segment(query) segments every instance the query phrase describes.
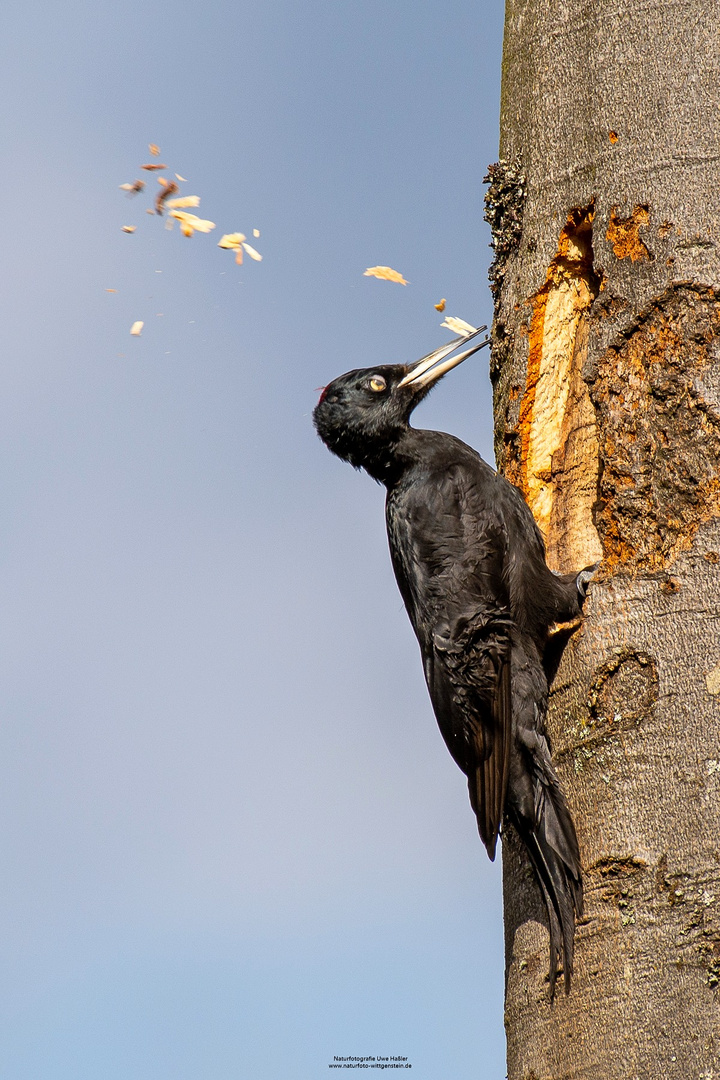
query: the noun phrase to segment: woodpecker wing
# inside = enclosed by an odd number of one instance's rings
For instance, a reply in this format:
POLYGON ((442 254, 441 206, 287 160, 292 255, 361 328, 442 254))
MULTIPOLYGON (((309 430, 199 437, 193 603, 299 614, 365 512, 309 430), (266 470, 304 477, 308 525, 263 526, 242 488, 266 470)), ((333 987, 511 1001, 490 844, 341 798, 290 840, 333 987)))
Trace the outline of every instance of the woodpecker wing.
POLYGON ((479 618, 463 627, 455 640, 437 635, 431 648, 423 651, 428 688, 441 732, 454 758, 467 777, 470 801, 477 820, 479 832, 492 860, 494 854, 505 802, 511 746, 512 705, 510 677, 510 640, 506 617, 500 615, 479 618))
POLYGON ((441 733, 456 763, 468 777, 470 798, 484 844, 493 859, 504 806, 510 756, 512 717, 510 674, 512 620, 505 581, 506 532, 493 506, 494 471, 467 448, 457 461, 457 440, 436 433, 416 432, 417 438, 435 436, 428 449, 438 440, 446 440, 446 454, 426 456, 420 469, 414 470, 388 495, 387 522, 393 565, 403 599, 420 644, 429 692, 441 733))

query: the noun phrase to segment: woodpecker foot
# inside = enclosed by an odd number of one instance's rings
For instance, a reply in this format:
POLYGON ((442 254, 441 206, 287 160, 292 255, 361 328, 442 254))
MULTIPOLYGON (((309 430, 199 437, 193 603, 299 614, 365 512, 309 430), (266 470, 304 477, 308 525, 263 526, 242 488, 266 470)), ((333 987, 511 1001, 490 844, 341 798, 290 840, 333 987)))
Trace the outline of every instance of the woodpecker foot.
POLYGON ((579 572, 576 578, 576 585, 582 602, 586 598, 590 581, 594 578, 601 563, 598 562, 585 568, 579 572))

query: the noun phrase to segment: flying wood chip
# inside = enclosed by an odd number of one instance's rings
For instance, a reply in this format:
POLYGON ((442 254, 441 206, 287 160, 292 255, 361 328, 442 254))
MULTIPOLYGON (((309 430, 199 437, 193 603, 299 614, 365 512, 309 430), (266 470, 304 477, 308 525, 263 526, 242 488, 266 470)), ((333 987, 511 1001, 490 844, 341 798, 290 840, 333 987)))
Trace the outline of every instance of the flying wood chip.
POLYGON ((442 327, 446 327, 459 335, 467 336, 476 331, 476 327, 459 318, 447 316, 441 324, 442 327))
POLYGON ((238 232, 230 234, 224 234, 218 244, 218 246, 224 249, 229 249, 233 250, 241 245, 246 239, 245 234, 244 234, 238 232))
POLYGON ((126 226, 122 226, 122 231, 125 233, 134 233, 136 230, 136 226, 128 225, 124 225, 126 226))
POLYGON ((224 249, 235 251, 236 256, 235 260, 238 265, 242 265, 243 261, 243 243, 246 239, 245 234, 237 232, 230 234, 224 234, 218 244, 218 246, 224 249))
POLYGON ((363 276, 368 276, 399 283, 403 285, 409 284, 400 273, 390 267, 384 266, 375 266, 365 270, 363 276))
POLYGON ((144 325, 144 321, 137 321, 132 324, 130 332, 132 336, 140 336, 144 325))
MULTIPOLYGON (((241 266, 243 262, 243 250, 255 261, 262 261, 262 256, 250 245, 246 241, 245 234, 238 233, 224 234, 218 244, 222 248, 235 251, 236 255, 236 263, 241 266)), ((254 233, 258 230, 253 230, 254 233)))
POLYGON ((144 164, 140 167, 147 171, 165 170, 168 167, 164 164, 154 163, 147 163, 149 164, 144 164))
POLYGON ((441 313, 445 310, 446 303, 446 299, 444 297, 439 303, 434 305, 436 310, 441 313))
POLYGON ((161 186, 161 190, 158 194, 155 201, 155 210, 157 214, 162 215, 164 208, 164 204, 166 200, 179 191, 179 187, 174 181, 170 181, 163 177, 159 177, 158 182, 161 186))
POLYGON ((143 190, 145 186, 145 181, 138 179, 133 184, 127 183, 119 185, 120 189, 132 194, 136 194, 143 190))
POLYGON ((195 231, 207 233, 216 227, 215 223, 198 217, 180 210, 171 210, 169 216, 178 220, 180 223, 181 230, 184 236, 191 237, 195 231))
POLYGON ((187 196, 174 199, 170 199, 165 203, 166 209, 181 209, 194 207, 198 207, 200 202, 200 196, 187 196))
POLYGON ((149 150, 152 156, 160 156, 160 148, 156 144, 150 143, 148 147, 149 150))

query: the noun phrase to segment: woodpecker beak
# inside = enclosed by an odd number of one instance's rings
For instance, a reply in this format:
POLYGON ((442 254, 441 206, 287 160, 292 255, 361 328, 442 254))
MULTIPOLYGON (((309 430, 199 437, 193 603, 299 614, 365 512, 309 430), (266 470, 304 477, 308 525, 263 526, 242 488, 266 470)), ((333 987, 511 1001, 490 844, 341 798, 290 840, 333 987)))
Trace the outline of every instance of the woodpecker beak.
POLYGON ((466 343, 487 329, 487 326, 482 326, 469 335, 456 338, 451 342, 429 354, 410 367, 408 372, 398 385, 399 387, 408 386, 418 389, 431 385, 445 373, 461 363, 478 350, 489 344, 489 338, 485 338, 478 344, 452 357, 448 358, 460 345, 466 343))

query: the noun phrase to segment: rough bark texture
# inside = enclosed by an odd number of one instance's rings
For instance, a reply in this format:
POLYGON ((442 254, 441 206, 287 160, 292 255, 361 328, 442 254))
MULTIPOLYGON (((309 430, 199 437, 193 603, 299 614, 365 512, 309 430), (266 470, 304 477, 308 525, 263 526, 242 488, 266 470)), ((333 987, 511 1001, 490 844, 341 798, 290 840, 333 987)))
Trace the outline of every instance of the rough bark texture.
POLYGON ((506 475, 522 488, 546 537, 550 564, 563 572, 603 558, 586 606, 586 620, 567 646, 551 694, 549 726, 556 761, 577 823, 584 866, 587 917, 578 930, 572 992, 549 1002, 547 936, 539 893, 510 828, 504 838, 507 980, 508 1080, 557 1080, 580 1077, 607 1080, 709 1080, 720 1077, 720 368, 720 59, 716 9, 704 0, 608 0, 604 3, 506 0, 500 163, 491 169, 487 211, 495 235, 493 359, 498 463, 506 475))

